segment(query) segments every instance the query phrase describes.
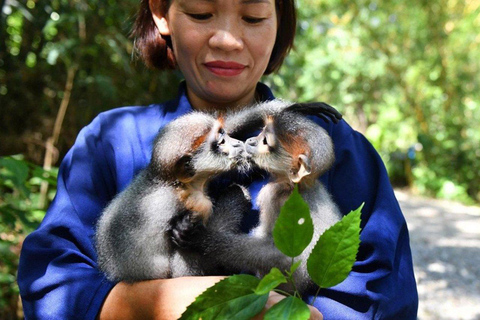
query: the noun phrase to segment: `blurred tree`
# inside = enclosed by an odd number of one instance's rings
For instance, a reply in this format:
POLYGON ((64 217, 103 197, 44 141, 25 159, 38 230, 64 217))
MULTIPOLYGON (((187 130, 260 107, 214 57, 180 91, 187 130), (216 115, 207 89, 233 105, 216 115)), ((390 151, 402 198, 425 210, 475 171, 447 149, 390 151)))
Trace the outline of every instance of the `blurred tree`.
POLYGON ((39 190, 42 182, 47 181, 54 186, 56 185, 57 170, 46 171, 39 167, 26 161, 20 156, 13 157, 0 157, 0 277, 0 319, 22 319, 22 313, 19 307, 18 288, 16 281, 16 274, 18 266, 20 249, 26 235, 34 230, 44 217, 46 205, 52 200, 56 190, 50 192, 44 205, 40 203, 39 190))
POLYGON ((444 0, 409 2, 395 0, 386 2, 361 0, 355 2, 339 0, 298 0, 299 18, 295 51, 288 57, 285 67, 270 82, 281 96, 295 100, 324 100, 338 107, 353 126, 366 134, 383 156, 394 182, 401 182, 431 195, 461 199, 468 202, 470 198, 480 201, 480 132, 476 127, 480 121, 480 17, 480 2, 471 0, 444 0))
POLYGON ((64 154, 75 138, 79 129, 100 112, 117 106, 149 104, 170 98, 176 94, 179 75, 172 73, 160 73, 146 70, 142 63, 133 63, 132 40, 128 37, 139 1, 129 0, 125 1, 59 0, 28 0, 24 1, 2 1, 1 25, 2 35, 0 42, 0 115, 2 123, 0 134, 1 141, 0 154, 26 153, 27 157, 37 163, 43 163, 47 139, 53 136, 54 123, 61 105, 66 113, 55 158, 64 154))

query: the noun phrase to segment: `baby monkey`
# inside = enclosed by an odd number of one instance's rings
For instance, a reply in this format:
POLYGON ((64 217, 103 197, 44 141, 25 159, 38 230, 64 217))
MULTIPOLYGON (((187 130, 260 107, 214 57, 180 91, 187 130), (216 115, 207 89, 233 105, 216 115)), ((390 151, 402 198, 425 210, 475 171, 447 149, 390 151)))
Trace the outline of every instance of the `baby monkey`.
POLYGON ((323 174, 334 164, 334 148, 331 138, 324 129, 310 119, 301 115, 305 113, 305 109, 310 110, 314 109, 315 104, 295 104, 288 107, 283 106, 289 102, 279 101, 271 102, 273 108, 280 108, 280 112, 264 112, 264 128, 257 136, 247 139, 245 143, 247 153, 256 165, 270 173, 270 181, 260 190, 257 200, 260 210, 260 224, 254 231, 255 237, 267 237, 271 236, 276 219, 284 203, 293 190, 295 184, 298 184, 299 191, 304 199, 309 205, 313 219, 318 219, 314 225, 322 231, 339 220, 341 216, 336 205, 318 179, 323 174))
MULTIPOLYGON (((151 161, 148 166, 137 175, 129 186, 114 198, 104 211, 97 225, 96 240, 99 267, 110 280, 131 282, 150 279, 174 277, 184 275, 217 273, 217 266, 204 261, 204 265, 199 265, 197 254, 180 250, 171 241, 171 224, 184 214, 191 214, 193 221, 199 220, 205 224, 212 212, 212 203, 205 190, 208 183, 214 176, 236 168, 240 170, 248 165, 245 159, 243 142, 232 138, 224 132, 222 118, 199 112, 192 112, 169 123, 163 128, 155 139, 151 161)), ((232 193, 231 197, 243 199, 245 195, 237 196, 238 190, 227 190, 227 194, 232 193)), ((229 223, 218 221, 222 216, 218 214, 218 220, 212 222, 212 226, 229 223)), ((225 204, 219 204, 223 210, 225 204)))
POLYGON ((295 275, 298 288, 303 293, 313 284, 308 275, 305 262, 322 232, 343 217, 338 208, 318 178, 330 168, 334 161, 334 152, 332 140, 324 129, 304 115, 309 114, 331 119, 336 123, 342 116, 333 108, 323 103, 303 104, 292 104, 277 99, 227 116, 225 120, 225 130, 233 136, 246 130, 250 130, 260 123, 264 126, 257 136, 247 139, 245 143, 248 155, 255 164, 270 173, 270 180, 260 191, 257 198, 257 203, 260 209, 260 222, 253 232, 253 236, 237 233, 219 233, 211 229, 198 236, 195 244, 204 246, 198 249, 215 256, 227 268, 236 268, 264 276, 273 266, 288 271, 292 259, 284 255, 276 248, 273 241, 272 232, 275 222, 284 203, 293 190, 295 184, 298 184, 300 193, 309 206, 314 226, 314 235, 313 240, 300 256, 302 263, 295 275))

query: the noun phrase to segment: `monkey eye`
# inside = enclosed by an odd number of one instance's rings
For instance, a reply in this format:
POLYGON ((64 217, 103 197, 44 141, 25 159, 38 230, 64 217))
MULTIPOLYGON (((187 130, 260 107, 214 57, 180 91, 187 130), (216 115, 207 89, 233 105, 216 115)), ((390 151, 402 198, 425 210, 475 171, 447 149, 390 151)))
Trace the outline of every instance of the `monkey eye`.
POLYGON ((223 134, 218 141, 217 143, 218 145, 222 145, 225 144, 225 140, 223 134))
POLYGON ((225 139, 225 134, 223 130, 222 131, 221 133, 220 131, 217 139, 217 145, 221 145, 225 144, 226 140, 225 139))
POLYGON ((223 128, 219 128, 217 135, 217 145, 220 145, 225 143, 225 132, 223 128))

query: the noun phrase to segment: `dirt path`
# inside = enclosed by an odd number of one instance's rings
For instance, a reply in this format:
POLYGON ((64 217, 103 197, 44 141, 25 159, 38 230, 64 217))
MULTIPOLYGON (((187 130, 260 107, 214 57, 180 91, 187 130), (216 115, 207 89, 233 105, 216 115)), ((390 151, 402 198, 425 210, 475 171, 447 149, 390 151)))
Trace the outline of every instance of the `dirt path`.
POLYGON ((480 320, 480 207, 467 207, 454 202, 416 197, 402 191, 395 191, 405 216, 409 227, 416 276, 420 301, 418 317, 419 320, 447 320, 480 320))

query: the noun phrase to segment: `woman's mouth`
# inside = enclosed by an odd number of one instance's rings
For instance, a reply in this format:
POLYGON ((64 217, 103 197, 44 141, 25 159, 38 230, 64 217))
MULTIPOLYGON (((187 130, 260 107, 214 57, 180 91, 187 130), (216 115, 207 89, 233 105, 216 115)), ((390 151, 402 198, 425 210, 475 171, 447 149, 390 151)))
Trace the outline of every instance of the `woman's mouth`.
POLYGON ((211 72, 216 75, 221 76, 235 76, 241 74, 246 67, 245 65, 236 62, 228 61, 213 61, 205 63, 204 62, 205 67, 211 72))

